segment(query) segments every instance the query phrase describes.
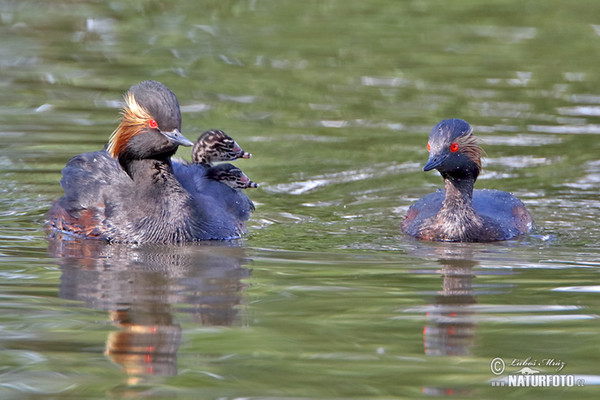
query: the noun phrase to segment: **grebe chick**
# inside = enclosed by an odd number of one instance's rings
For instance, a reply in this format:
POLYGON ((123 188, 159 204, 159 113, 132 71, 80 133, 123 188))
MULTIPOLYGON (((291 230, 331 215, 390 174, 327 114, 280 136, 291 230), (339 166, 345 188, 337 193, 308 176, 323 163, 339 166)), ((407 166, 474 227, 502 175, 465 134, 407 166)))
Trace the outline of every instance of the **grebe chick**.
POLYGON ((231 164, 227 163, 223 163, 209 168, 207 171, 207 178, 219 181, 234 189, 257 188, 259 185, 248 178, 248 177, 242 170, 231 164))
POLYGON ((233 161, 239 158, 250 158, 252 155, 244 150, 229 136, 224 132, 220 130, 210 130, 201 134, 193 146, 192 151, 192 162, 188 162, 180 159, 173 159, 172 166, 176 177, 188 191, 197 192, 196 186, 202 182, 194 183, 195 182, 204 179, 207 171, 215 162, 226 161, 233 161))
POLYGON ((211 165, 215 162, 224 161, 233 161, 239 158, 250 158, 252 155, 244 150, 229 136, 224 132, 220 130, 210 130, 203 133, 194 144, 192 150, 192 161, 197 164, 202 164, 211 165))
POLYGON ((478 138, 473 135, 471 126, 465 121, 458 119, 448 119, 440 122, 431 131, 427 145, 430 155, 424 171, 437 169, 443 177, 445 184, 445 190, 432 193, 419 200, 410 207, 402 223, 402 231, 419 239, 437 241, 474 242, 486 242, 510 239, 518 235, 529 232, 533 227, 533 218, 520 200, 509 193, 496 190, 472 190, 481 169, 481 157, 485 151, 478 145, 478 138))
POLYGON ((53 204, 47 215, 48 226, 54 231, 118 242, 146 243, 150 242, 171 243, 198 240, 238 238, 245 230, 245 223, 251 211, 251 202, 243 193, 236 193, 236 198, 232 199, 230 193, 231 189, 222 183, 213 181, 205 187, 202 196, 189 192, 173 174, 171 159, 179 145, 192 146, 192 142, 181 134, 181 117, 177 97, 164 84, 154 81, 144 81, 130 88, 125 97, 125 103, 120 124, 111 136, 105 150, 81 154, 71 159, 64 168, 61 184, 66 194, 53 204))

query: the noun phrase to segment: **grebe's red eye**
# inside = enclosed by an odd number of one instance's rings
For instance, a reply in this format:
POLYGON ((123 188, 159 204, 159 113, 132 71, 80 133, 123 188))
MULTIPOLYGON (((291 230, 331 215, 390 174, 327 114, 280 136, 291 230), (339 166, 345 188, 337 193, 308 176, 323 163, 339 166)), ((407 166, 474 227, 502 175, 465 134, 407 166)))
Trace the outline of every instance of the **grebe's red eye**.
POLYGON ((427 150, 430 151, 431 151, 431 147, 429 141, 427 144, 427 150))
POLYGON ((158 128, 158 126, 157 122, 153 119, 149 121, 149 126, 154 129, 158 128))
POLYGON ((459 150, 459 146, 458 143, 455 142, 450 145, 450 151, 453 153, 457 152, 459 150))

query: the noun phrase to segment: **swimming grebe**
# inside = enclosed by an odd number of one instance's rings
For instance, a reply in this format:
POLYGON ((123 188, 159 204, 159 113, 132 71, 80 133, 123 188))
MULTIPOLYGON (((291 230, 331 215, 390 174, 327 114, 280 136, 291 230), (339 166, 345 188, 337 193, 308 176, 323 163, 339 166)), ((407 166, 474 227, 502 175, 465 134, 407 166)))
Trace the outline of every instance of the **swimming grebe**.
POLYGON ((240 169, 233 165, 228 163, 225 163, 210 167, 207 171, 207 178, 219 181, 234 189, 258 188, 258 184, 249 179, 247 175, 240 169))
POLYGON ((402 231, 422 240, 468 242, 484 242, 506 240, 528 232, 533 228, 533 219, 521 201, 510 193, 496 190, 472 190, 481 169, 481 157, 484 152, 478 144, 478 138, 473 135, 471 126, 465 121, 458 119, 448 119, 440 122, 431 130, 427 147, 431 155, 423 171, 437 169, 445 180, 445 190, 432 193, 420 199, 410 207, 402 223, 402 231))
POLYGON ((62 171, 63 177, 61 183, 66 195, 54 203, 47 215, 48 225, 54 230, 86 237, 94 237, 116 242, 133 242, 137 243, 154 242, 171 243, 198 240, 238 238, 245 232, 245 222, 253 208, 252 202, 240 190, 233 193, 227 185, 211 179, 201 179, 202 194, 185 190, 185 179, 178 180, 173 173, 171 157, 176 151, 179 145, 192 146, 192 142, 180 134, 181 118, 177 97, 164 85, 155 81, 144 81, 130 88, 125 97, 125 103, 120 124, 111 136, 105 150, 81 154, 70 160, 62 171))

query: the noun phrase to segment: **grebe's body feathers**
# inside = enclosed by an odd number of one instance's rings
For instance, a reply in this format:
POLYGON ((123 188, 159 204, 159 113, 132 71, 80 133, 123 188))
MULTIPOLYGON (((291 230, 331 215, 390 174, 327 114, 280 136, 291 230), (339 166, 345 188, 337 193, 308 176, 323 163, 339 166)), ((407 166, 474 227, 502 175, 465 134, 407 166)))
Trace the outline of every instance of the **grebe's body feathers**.
POLYGON ((521 200, 507 192, 495 190, 482 189, 473 191, 473 209, 482 219, 467 217, 464 221, 448 219, 444 216, 434 219, 442 208, 446 193, 444 189, 429 194, 420 199, 409 208, 402 225, 402 230, 409 235, 428 240, 480 242, 507 240, 531 230, 533 226, 533 220, 521 200), (437 226, 436 230, 426 229, 425 226, 437 226))

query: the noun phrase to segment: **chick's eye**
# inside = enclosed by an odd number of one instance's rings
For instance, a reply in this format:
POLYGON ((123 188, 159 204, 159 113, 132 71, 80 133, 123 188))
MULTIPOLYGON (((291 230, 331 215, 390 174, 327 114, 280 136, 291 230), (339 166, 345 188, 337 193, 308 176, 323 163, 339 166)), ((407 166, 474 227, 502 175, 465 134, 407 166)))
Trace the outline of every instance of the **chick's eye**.
POLYGON ((430 151, 431 151, 431 147, 429 141, 427 144, 427 150, 430 151))
POLYGON ((154 120, 153 119, 149 121, 149 127, 154 129, 158 128, 158 123, 154 120))
POLYGON ((457 152, 459 150, 459 146, 457 142, 451 144, 449 150, 453 153, 457 152))

